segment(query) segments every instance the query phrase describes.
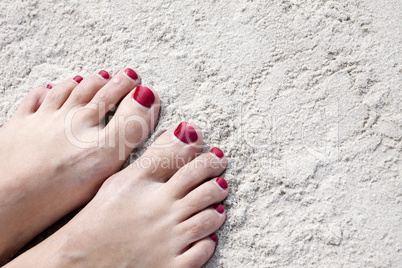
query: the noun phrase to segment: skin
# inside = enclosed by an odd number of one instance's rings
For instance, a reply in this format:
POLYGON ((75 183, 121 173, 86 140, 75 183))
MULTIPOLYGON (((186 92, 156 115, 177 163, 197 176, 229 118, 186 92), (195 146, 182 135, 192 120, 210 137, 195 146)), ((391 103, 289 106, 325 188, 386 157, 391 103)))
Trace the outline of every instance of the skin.
POLYGON ((217 212, 213 206, 225 199, 229 191, 218 186, 215 178, 224 171, 227 161, 208 152, 200 155, 202 140, 201 130, 193 124, 199 138, 193 143, 187 144, 180 141, 173 135, 175 127, 162 134, 138 160, 125 169, 112 176, 121 166, 133 148, 143 141, 155 126, 159 110, 159 98, 154 89, 155 102, 148 110, 133 100, 133 89, 140 83, 140 79, 130 80, 121 70, 114 78, 106 80, 93 73, 78 85, 70 79, 61 82, 52 89, 36 88, 27 95, 16 113, 0 132, 0 189, 0 258, 3 262, 35 236, 63 216, 91 200, 88 205, 67 224, 48 239, 10 262, 4 267, 98 267, 200 267, 212 256, 216 243, 208 237, 223 224, 226 214, 217 212), (114 116, 105 127, 102 123, 102 119, 108 110, 122 100, 114 116))

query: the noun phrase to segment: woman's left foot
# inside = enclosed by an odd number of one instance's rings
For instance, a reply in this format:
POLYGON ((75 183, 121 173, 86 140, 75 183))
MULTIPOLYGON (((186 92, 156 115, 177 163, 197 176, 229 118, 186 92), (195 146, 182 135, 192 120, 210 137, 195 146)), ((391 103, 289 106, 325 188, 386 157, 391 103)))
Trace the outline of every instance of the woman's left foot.
POLYGON ((25 97, 16 113, 3 127, 0 132, 0 265, 35 236, 53 223, 73 210, 83 205, 93 197, 106 178, 118 171, 134 147, 147 138, 156 123, 159 110, 159 97, 153 90, 140 85, 140 78, 133 70, 126 68, 111 78, 106 71, 101 71, 85 78, 78 76, 64 80, 56 85, 50 90, 44 87, 35 88, 25 97), (107 112, 120 103, 111 121, 105 126, 103 120, 107 112))

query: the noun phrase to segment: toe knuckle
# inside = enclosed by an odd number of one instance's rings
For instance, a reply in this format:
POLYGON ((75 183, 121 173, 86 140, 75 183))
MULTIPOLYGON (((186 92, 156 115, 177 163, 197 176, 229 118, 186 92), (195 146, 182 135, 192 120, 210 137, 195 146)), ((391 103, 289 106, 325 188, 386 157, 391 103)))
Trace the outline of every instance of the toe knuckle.
POLYGON ((215 198, 216 200, 215 193, 214 189, 205 189, 205 191, 203 195, 203 197, 202 197, 204 202, 209 204, 210 203, 214 201, 215 198))
POLYGON ((184 203, 184 208, 189 211, 194 211, 195 209, 195 211, 199 209, 202 204, 203 203, 201 199, 191 199, 190 201, 185 204, 184 203))
POLYGON ((47 95, 46 97, 49 102, 53 102, 57 100, 58 99, 58 95, 54 92, 56 91, 50 91, 47 95))
POLYGON ((187 232, 190 237, 198 237, 208 230, 210 230, 214 229, 215 225, 216 225, 214 220, 210 218, 206 218, 198 221, 195 221, 187 227, 187 232))
POLYGON ((189 227, 187 232, 188 232, 190 236, 196 235, 201 232, 204 228, 203 224, 200 222, 196 222, 192 224, 189 227))
POLYGON ((85 95, 84 94, 81 90, 77 90, 73 92, 70 96, 71 99, 75 102, 80 102, 83 98, 84 100, 85 95))
POLYGON ((216 230, 214 229, 217 229, 218 224, 217 217, 209 217, 205 222, 204 226, 205 230, 211 231, 211 232, 216 230))
POLYGON ((183 171, 182 175, 184 175, 183 178, 184 179, 187 181, 192 181, 198 177, 198 174, 196 170, 192 168, 191 168, 187 165, 185 165, 183 169, 183 171))
POLYGON ((99 103, 110 103, 110 97, 108 95, 104 94, 100 95, 99 99, 99 103))

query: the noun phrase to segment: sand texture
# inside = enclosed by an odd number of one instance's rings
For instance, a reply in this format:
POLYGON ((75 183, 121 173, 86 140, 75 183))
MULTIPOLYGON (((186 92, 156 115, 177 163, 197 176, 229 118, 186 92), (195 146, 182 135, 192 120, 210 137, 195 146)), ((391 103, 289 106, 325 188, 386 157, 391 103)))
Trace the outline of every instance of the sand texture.
MULTIPOLYGON (((229 218, 217 233, 220 239, 215 255, 204 267, 402 267, 402 169, 401 160, 402 112, 400 107, 402 78, 402 0, 278 1, 191 1, 121 1, 33 1, 1 0, 0 5, 0 93, 0 122, 1 126, 14 113, 24 95, 35 86, 54 84, 66 77, 78 74, 85 76, 104 68, 114 74, 121 68, 132 67, 143 77, 143 84, 153 86, 160 94, 163 107, 159 123, 151 139, 182 120, 194 121, 204 130, 205 149, 219 145, 229 158, 230 164, 224 175, 230 186, 230 195, 224 203, 229 218)), ((141 153, 148 145, 148 141, 136 153, 141 153)))

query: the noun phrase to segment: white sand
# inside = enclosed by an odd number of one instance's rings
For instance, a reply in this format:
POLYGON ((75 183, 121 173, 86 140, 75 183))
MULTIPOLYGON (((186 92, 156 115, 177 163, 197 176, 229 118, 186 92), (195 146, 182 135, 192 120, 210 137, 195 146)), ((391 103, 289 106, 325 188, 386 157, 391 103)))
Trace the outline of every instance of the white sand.
POLYGON ((1 98, 0 107, 1 125, 11 116, 26 93, 35 86, 58 82, 66 76, 80 74, 84 76, 103 68, 113 73, 124 67, 132 67, 142 76, 144 85, 151 85, 160 93, 163 108, 156 134, 184 119, 193 121, 205 131, 205 149, 219 145, 230 158, 230 165, 225 175, 230 184, 230 197, 224 202, 229 217, 218 233, 220 241, 215 254, 206 267, 402 267, 401 144, 402 131, 401 92, 402 0, 280 1, 163 1, 66 1, 2 0, 0 4, 0 82, 1 98))

